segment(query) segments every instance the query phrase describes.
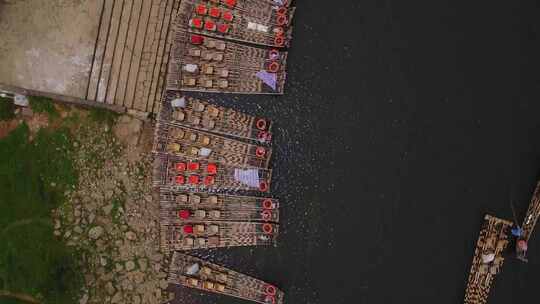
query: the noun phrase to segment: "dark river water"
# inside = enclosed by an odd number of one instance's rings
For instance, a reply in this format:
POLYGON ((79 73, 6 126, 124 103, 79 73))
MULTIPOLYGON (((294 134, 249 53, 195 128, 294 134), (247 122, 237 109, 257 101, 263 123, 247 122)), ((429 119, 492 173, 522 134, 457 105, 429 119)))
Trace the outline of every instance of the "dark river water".
MULTIPOLYGON (((212 95, 216 101, 252 113, 269 117, 275 121, 273 195, 281 200, 282 211, 281 236, 278 248, 239 248, 200 252, 210 260, 276 284, 286 292, 286 304, 382 303, 462 303, 474 246, 485 213, 512 219, 509 201, 513 198, 521 221, 526 210, 540 167, 540 43, 539 10, 535 1, 449 1, 297 1, 293 46, 290 50, 286 94, 280 97, 212 95)), ((537 283, 540 279, 540 237, 537 233, 531 241, 528 266, 508 259, 491 292, 490 303, 536 303, 537 283)), ((179 303, 245 303, 238 299, 216 296, 179 288, 179 303)))

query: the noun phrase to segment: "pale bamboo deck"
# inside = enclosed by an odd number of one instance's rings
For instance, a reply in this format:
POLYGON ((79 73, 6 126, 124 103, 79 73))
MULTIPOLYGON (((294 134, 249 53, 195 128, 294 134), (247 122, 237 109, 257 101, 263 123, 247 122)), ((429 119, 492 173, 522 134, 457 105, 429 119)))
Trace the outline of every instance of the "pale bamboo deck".
POLYGON ((209 292, 217 293, 252 301, 263 304, 275 303, 276 304, 282 304, 284 299, 284 293, 273 285, 215 264, 187 255, 175 251, 171 262, 168 279, 169 283, 176 284, 209 292), (199 272, 193 275, 188 275, 185 270, 193 264, 198 264, 200 268, 199 272))
POLYGON ((512 225, 512 222, 494 217, 486 214, 484 221, 476 247, 468 280, 464 303, 467 304, 483 304, 487 303, 488 298, 491 285, 495 277, 501 270, 504 260, 504 252, 508 245, 508 237, 509 229, 512 225), (484 265, 482 261, 482 253, 486 250, 493 250, 496 256, 494 263, 491 265, 484 265))

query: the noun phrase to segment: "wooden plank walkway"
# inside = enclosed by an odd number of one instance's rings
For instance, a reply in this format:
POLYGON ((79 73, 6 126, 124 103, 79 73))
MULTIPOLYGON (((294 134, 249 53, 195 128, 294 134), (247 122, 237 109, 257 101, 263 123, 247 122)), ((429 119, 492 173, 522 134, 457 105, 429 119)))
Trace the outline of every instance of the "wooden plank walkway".
POLYGON ((180 0, 105 0, 101 11, 94 55, 85 99, 102 103, 117 105, 143 112, 156 112, 162 94, 170 49, 170 42, 172 37, 169 33, 172 22, 178 11, 180 0))

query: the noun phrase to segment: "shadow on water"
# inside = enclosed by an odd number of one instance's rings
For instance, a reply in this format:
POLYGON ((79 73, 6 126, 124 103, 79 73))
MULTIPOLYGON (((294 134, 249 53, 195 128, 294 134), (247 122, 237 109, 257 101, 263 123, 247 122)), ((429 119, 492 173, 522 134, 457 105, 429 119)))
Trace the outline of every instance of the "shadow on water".
MULTIPOLYGON (((251 113, 268 117, 275 121, 273 194, 281 200, 282 212, 281 238, 277 248, 238 248, 198 253, 210 260, 276 284, 286 291, 286 303, 458 303, 463 300, 465 284, 483 215, 488 213, 511 220, 512 214, 509 205, 510 187, 520 218, 525 213, 540 165, 540 112, 538 76, 539 30, 535 1, 484 6, 469 2, 439 1, 417 4, 406 1, 342 1, 297 1, 293 46, 290 50, 286 93, 283 97, 208 95, 218 103, 251 113)), ((540 270, 536 261, 526 266, 509 260, 494 286, 489 303, 510 303, 533 298, 540 270)), ((239 303, 243 301, 180 289, 178 303, 239 303)), ((540 240, 537 236, 531 243, 531 260, 540 260, 536 253, 540 240)))

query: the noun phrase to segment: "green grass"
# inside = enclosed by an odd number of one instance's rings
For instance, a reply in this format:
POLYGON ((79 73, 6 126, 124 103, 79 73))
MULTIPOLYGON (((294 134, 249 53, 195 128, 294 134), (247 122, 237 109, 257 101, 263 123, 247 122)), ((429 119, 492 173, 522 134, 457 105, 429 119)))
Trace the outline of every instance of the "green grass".
POLYGON ((110 126, 115 123, 115 122, 119 115, 115 112, 109 110, 98 108, 91 108, 89 118, 98 123, 105 123, 109 125, 110 126))
POLYGON ((6 98, 0 97, 0 121, 7 120, 9 120, 15 117, 14 113, 15 107, 12 100, 8 98, 6 98))
POLYGON ((59 117, 59 113, 55 107, 53 102, 51 98, 40 96, 30 96, 28 97, 30 104, 30 106, 35 113, 43 113, 48 114, 49 118, 55 118, 59 117))
MULTIPOLYGON (((73 165, 71 137, 67 129, 52 130, 42 129, 36 134, 33 141, 29 142, 29 130, 27 124, 22 124, 5 138, 0 140, 0 289, 6 289, 15 292, 22 292, 42 299, 43 303, 73 303, 82 285, 82 279, 77 267, 77 255, 53 236, 51 210, 61 205, 65 201, 64 192, 77 184, 77 174, 73 165)), ((0 303, 9 303, 6 299, 0 299, 0 303)))

